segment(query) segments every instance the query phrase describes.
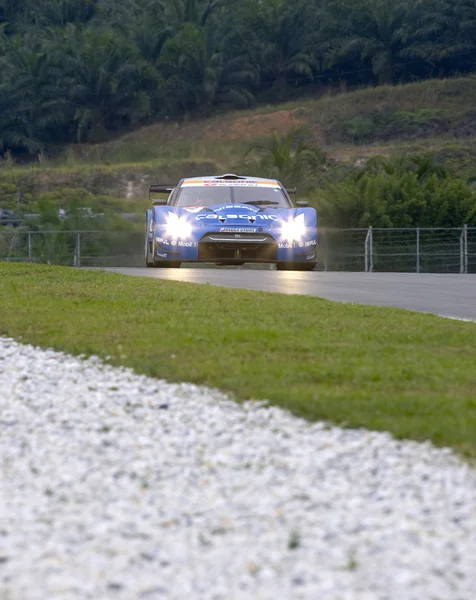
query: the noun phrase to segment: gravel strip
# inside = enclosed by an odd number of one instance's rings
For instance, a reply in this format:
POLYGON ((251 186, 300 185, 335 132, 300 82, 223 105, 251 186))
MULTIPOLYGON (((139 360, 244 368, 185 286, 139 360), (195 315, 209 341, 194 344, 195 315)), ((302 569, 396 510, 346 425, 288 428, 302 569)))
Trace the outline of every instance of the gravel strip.
POLYGON ((401 600, 476 600, 476 471, 447 450, 410 442, 401 443, 387 434, 310 424, 263 403, 237 404, 216 391, 187 384, 173 385, 105 365, 95 358, 85 360, 0 339, 0 600, 138 599, 401 600))

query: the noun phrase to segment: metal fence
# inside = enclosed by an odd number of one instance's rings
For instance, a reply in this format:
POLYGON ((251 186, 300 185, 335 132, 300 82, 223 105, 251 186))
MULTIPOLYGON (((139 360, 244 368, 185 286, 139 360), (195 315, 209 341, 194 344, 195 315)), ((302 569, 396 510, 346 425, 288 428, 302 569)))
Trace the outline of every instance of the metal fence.
POLYGON ((335 271, 393 272, 476 273, 476 227, 465 226, 461 228, 370 228, 340 230, 334 229, 321 230, 319 242, 319 260, 321 269, 335 271))
POLYGON ((45 263, 72 266, 143 266, 144 258, 144 232, 94 230, 86 231, 22 231, 18 229, 8 228, 0 231, 0 260, 45 263))
MULTIPOLYGON (((459 273, 476 273, 476 227, 465 227, 459 228, 442 228, 382 229, 378 228, 344 229, 320 229, 318 244, 318 269, 332 271, 459 273)), ((75 266, 144 266, 144 235, 142 231, 23 231, 19 228, 0 228, 0 260, 37 262, 75 266)))

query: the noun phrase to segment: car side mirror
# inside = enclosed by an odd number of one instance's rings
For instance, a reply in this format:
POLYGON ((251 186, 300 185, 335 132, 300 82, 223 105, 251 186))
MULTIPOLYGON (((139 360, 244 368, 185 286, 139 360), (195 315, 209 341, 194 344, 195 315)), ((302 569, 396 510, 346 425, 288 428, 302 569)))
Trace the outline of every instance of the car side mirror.
POLYGON ((155 206, 159 206, 166 205, 167 203, 167 199, 153 199, 152 201, 152 205, 155 206))
POLYGON ((300 208, 308 207, 308 201, 302 200, 300 200, 296 202, 296 206, 300 208))

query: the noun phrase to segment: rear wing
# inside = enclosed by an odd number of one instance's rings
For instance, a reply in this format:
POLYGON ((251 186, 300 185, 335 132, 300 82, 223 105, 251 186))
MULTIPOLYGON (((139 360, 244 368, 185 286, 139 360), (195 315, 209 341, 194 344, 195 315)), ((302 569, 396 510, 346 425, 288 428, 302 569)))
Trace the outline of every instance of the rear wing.
POLYGON ((174 184, 169 184, 165 185, 149 185, 149 202, 152 202, 153 205, 160 205, 166 204, 167 200, 163 199, 155 198, 151 200, 151 196, 154 194, 169 194, 175 189, 176 185, 174 184))

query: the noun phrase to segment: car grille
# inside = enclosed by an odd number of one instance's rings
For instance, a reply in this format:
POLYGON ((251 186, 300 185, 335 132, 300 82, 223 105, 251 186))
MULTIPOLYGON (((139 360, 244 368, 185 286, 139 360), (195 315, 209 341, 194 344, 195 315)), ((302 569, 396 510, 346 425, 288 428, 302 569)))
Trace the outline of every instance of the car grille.
POLYGON ((265 233, 220 233, 209 233, 202 237, 199 242, 198 251, 199 260, 208 261, 218 261, 241 262, 245 261, 266 262, 275 262, 277 257, 277 245, 275 240, 269 235, 265 233))

